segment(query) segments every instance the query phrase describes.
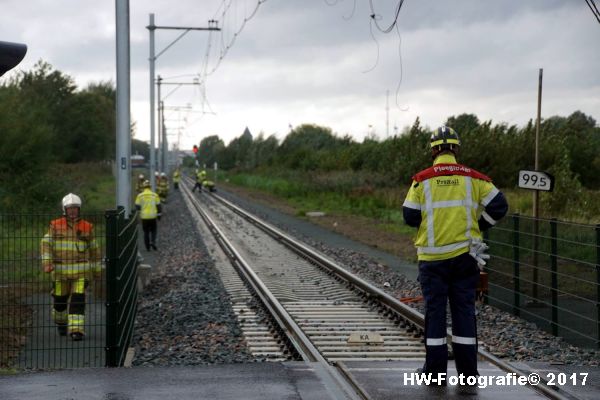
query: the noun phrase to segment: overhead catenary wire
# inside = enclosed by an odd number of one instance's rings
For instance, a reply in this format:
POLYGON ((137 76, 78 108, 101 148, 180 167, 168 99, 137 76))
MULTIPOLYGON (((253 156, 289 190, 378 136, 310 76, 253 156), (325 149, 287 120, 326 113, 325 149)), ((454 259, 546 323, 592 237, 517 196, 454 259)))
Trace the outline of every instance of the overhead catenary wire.
POLYGON ((588 6, 596 18, 599 23, 600 23, 600 11, 597 7, 595 3, 595 0, 585 0, 588 6))

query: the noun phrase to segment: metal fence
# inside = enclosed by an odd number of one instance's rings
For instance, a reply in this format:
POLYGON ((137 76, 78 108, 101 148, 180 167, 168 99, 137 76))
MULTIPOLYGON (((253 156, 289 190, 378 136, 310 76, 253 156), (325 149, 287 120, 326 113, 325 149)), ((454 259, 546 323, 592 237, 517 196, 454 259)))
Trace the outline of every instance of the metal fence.
POLYGON ((125 210, 121 207, 117 210, 111 210, 106 213, 107 219, 106 231, 107 243, 107 300, 106 304, 107 322, 106 366, 113 367, 122 366, 125 360, 127 350, 132 339, 135 317, 137 309, 137 279, 138 275, 137 264, 138 247, 137 232, 137 211, 126 220, 125 210))
MULTIPOLYGON (((84 295, 72 296, 82 291, 74 289, 77 279, 68 279, 64 276, 66 263, 57 259, 58 255, 52 255, 52 261, 56 263, 54 272, 47 273, 43 271, 45 253, 42 247, 44 237, 48 238, 50 221, 58 219, 61 215, 51 214, 0 214, 0 368, 45 369, 114 366, 123 362, 122 349, 130 338, 135 311, 136 287, 128 282, 136 277, 136 264, 137 244, 136 215, 125 221, 123 210, 80 216, 93 225, 93 240, 86 237, 83 244, 75 243, 76 251, 87 251, 96 245, 98 249, 98 258, 91 261, 96 270, 83 275, 84 295), (57 282, 61 285, 63 303, 68 303, 63 314, 68 314, 71 307, 80 307, 84 304, 84 340, 74 341, 57 322, 56 298, 57 282), (63 271, 58 272, 62 265, 63 271)), ((56 245, 59 252, 58 246, 68 246, 63 243, 56 245)))
POLYGON ((554 219, 539 219, 513 214, 486 233, 486 241, 490 246, 491 259, 486 268, 489 281, 489 292, 485 299, 488 303, 535 323, 541 328, 558 336, 564 337, 568 342, 585 347, 600 347, 600 226, 565 222, 554 219))

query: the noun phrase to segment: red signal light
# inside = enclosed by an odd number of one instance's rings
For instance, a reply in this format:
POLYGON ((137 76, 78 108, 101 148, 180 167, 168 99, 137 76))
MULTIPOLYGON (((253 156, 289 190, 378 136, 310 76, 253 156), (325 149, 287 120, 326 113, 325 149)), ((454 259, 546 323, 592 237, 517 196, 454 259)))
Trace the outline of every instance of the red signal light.
POLYGON ((195 145, 194 144, 193 149, 194 154, 197 154, 198 152, 198 147, 199 146, 195 145))

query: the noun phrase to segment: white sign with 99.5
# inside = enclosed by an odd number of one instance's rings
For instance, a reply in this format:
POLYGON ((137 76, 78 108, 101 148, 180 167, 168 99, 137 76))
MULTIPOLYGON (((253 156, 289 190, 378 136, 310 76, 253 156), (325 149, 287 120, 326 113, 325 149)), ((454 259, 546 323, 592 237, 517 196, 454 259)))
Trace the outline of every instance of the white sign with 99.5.
POLYGON ((552 191, 554 186, 554 177, 550 174, 545 172, 539 171, 519 170, 519 176, 518 187, 526 189, 548 191, 552 191))

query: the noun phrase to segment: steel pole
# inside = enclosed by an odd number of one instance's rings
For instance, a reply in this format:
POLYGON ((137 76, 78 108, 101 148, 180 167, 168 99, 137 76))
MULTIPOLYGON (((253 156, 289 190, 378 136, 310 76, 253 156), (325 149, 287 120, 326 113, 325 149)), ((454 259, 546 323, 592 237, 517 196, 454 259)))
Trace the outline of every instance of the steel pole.
POLYGON ((115 0, 116 18, 116 84, 117 88, 116 99, 116 160, 118 164, 117 169, 117 186, 116 207, 122 206, 125 210, 125 217, 128 218, 131 206, 131 168, 130 164, 131 144, 130 111, 130 75, 129 24, 129 0, 115 0))
POLYGON ((150 167, 150 182, 153 191, 156 191, 156 183, 154 174, 156 170, 155 167, 156 160, 155 159, 155 116, 154 109, 155 95, 154 91, 155 77, 155 42, 154 36, 156 27, 154 24, 154 15, 152 12, 149 16, 149 24, 148 28, 150 33, 150 48, 149 52, 150 74, 150 161, 149 159, 150 167))
POLYGON ((157 102, 158 124, 157 136, 158 138, 158 168, 159 172, 163 171, 162 156, 162 144, 161 146, 162 138, 162 123, 161 102, 162 104, 161 97, 161 82, 162 78, 158 75, 156 83, 157 83, 157 102))

